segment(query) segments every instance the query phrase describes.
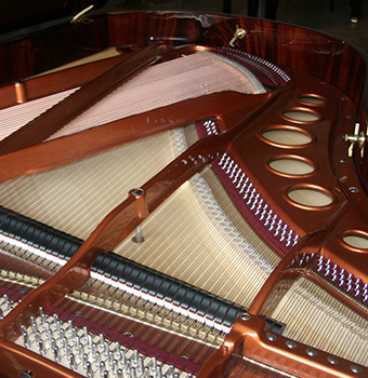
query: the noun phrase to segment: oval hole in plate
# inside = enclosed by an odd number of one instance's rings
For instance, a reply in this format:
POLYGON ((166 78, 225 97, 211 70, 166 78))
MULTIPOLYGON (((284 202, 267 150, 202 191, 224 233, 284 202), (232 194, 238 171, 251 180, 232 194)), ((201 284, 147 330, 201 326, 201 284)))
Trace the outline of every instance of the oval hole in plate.
POLYGON ((283 116, 287 119, 291 121, 306 122, 312 122, 316 121, 320 119, 320 117, 318 114, 307 109, 290 109, 292 110, 287 110, 283 112, 283 116))
POLYGON ((284 174, 295 176, 299 176, 311 174, 315 171, 315 167, 310 163, 306 161, 296 158, 288 157, 286 158, 278 158, 270 161, 269 166, 275 171, 279 173, 284 174))
POLYGON ((328 193, 321 189, 311 188, 297 188, 289 191, 288 196, 291 200, 297 204, 309 207, 318 208, 324 207, 329 205, 333 202, 333 198, 328 193))
POLYGON ((351 231, 343 235, 342 239, 344 243, 351 247, 364 250, 368 250, 368 235, 362 234, 356 233, 358 232, 351 231))
POLYGON ((314 105, 320 105, 325 103, 326 102, 323 98, 316 95, 303 95, 299 97, 299 100, 303 103, 314 105))
POLYGON ((274 129, 267 130, 262 133, 262 135, 265 139, 271 142, 284 146, 300 146, 308 144, 312 141, 312 137, 308 134, 300 131, 280 128, 276 128, 274 129))

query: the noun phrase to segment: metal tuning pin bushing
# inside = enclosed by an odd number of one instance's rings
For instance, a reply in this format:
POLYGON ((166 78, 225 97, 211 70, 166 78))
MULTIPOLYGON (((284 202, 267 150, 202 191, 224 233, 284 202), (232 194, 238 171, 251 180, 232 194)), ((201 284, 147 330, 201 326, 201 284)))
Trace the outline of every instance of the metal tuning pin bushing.
POLYGON ((360 125, 361 124, 357 123, 355 125, 354 134, 352 135, 345 134, 344 139, 346 142, 350 143, 348 150, 348 156, 351 157, 353 156, 353 151, 354 147, 357 143, 358 147, 359 145, 361 158, 365 157, 364 156, 364 151, 365 145, 368 139, 368 125, 365 135, 363 131, 360 131, 360 125))
POLYGON ((234 44, 237 39, 243 39, 247 33, 247 31, 241 28, 240 29, 238 25, 236 25, 236 30, 234 34, 232 39, 230 40, 229 45, 234 48, 235 47, 234 44))

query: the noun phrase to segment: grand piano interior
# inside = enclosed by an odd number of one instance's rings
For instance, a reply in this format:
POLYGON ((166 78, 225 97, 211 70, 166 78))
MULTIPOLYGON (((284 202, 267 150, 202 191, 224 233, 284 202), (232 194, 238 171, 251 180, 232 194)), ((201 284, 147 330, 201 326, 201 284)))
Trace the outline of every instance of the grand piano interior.
POLYGON ((44 2, 44 11, 27 6, 17 16, 17 28, 11 10, 4 11, 0 41, 0 269, 0 377, 169 377, 366 377, 368 372, 368 215, 366 146, 367 122, 365 87, 366 63, 364 56, 345 42, 314 31, 254 18, 203 13, 106 11, 104 0, 91 7, 83 1, 44 2))

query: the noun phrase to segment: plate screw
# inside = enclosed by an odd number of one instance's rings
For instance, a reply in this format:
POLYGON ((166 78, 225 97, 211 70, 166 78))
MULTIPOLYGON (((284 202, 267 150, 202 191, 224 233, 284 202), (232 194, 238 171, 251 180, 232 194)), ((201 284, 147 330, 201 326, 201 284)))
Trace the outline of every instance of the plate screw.
POLYGON ((337 362, 339 362, 337 358, 333 356, 329 356, 331 357, 328 357, 328 361, 332 364, 334 365, 339 363, 337 362))
POLYGON ((293 349, 297 347, 295 346, 297 346, 295 342, 291 341, 287 341, 286 344, 286 345, 289 349, 293 349))
POLYGON ((359 366, 353 365, 351 366, 350 367, 351 371, 356 374, 360 373, 361 372, 361 368, 359 366))
POLYGON ((317 352, 315 350, 311 349, 307 349, 307 351, 306 351, 309 356, 312 357, 316 356, 317 352))

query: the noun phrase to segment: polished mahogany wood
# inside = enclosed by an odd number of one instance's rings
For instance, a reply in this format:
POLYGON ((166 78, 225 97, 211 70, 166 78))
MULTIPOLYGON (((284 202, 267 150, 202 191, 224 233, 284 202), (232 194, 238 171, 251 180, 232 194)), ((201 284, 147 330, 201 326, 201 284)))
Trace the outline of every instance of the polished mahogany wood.
POLYGON ((0 47, 0 83, 7 83, 11 81, 20 80, 69 61, 113 46, 125 48, 143 48, 158 40, 168 45, 197 44, 227 46, 232 38, 237 25, 247 31, 246 38, 236 41, 236 47, 266 59, 282 67, 288 67, 312 74, 335 85, 352 97, 356 105, 360 105, 362 99, 364 78, 366 77, 366 65, 362 56, 353 48, 343 41, 311 30, 255 19, 225 15, 179 13, 165 12, 155 13, 138 12, 105 15, 97 18, 90 24, 75 25, 47 32, 29 39, 0 47))

